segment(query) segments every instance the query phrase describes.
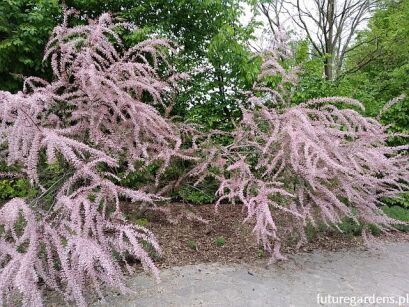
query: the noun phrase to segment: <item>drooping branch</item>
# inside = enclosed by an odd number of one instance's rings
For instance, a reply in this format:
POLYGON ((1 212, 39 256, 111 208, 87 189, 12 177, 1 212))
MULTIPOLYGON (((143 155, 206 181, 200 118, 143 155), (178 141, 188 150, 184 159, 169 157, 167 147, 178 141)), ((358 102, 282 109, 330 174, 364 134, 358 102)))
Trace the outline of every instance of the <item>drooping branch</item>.
POLYGON ((172 44, 165 40, 157 39, 144 41, 125 51, 109 14, 104 14, 90 24, 72 28, 68 27, 68 18, 72 11, 66 11, 63 24, 55 28, 46 47, 45 58, 51 60, 54 78, 51 83, 34 77, 26 78, 22 92, 15 94, 0 91, 1 144, 7 147, 7 160, 9 164, 19 163, 34 186, 42 188, 44 192, 31 202, 16 198, 0 207, 0 224, 4 229, 0 234, 0 304, 15 305, 12 301, 17 292, 21 295, 25 306, 42 306, 42 288, 39 283, 40 277, 48 287, 61 293, 67 301, 74 301, 81 306, 86 305, 84 290, 90 286, 101 295, 101 286, 105 284, 125 291, 123 270, 133 271, 127 264, 129 256, 140 260, 144 268, 158 277, 158 270, 144 247, 147 243, 160 254, 160 248, 153 234, 145 228, 127 222, 121 208, 121 200, 127 199, 135 203, 152 204, 163 199, 159 195, 126 188, 119 184, 120 180, 114 170, 126 166, 125 172, 132 171, 137 160, 147 165, 154 161, 161 161, 160 176, 174 157, 193 159, 189 152, 182 151, 180 133, 176 126, 159 113, 158 109, 170 112, 165 97, 170 94, 180 76, 174 74, 162 76, 158 71, 173 72, 165 56, 167 50, 173 52, 172 44), (40 167, 43 155, 49 165, 63 161, 72 168, 47 188, 42 186, 40 167), (44 196, 52 189, 56 189, 52 203, 45 203, 44 196), (16 223, 23 225, 20 232, 15 231, 16 223))

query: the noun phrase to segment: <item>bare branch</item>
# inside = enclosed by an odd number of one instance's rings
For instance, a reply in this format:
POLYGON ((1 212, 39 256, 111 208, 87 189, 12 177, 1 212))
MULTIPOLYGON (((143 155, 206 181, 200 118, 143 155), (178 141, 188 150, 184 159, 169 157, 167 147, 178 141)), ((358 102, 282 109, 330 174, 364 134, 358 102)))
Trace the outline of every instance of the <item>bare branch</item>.
POLYGON ((315 52, 323 58, 325 73, 327 79, 336 79, 342 68, 346 54, 348 53, 355 36, 357 32, 367 19, 373 8, 376 4, 378 0, 313 0, 306 3, 299 0, 272 0, 267 3, 260 4, 259 8, 262 13, 267 19, 271 27, 277 27, 280 18, 280 14, 284 13, 290 16, 295 25, 303 31, 315 52))

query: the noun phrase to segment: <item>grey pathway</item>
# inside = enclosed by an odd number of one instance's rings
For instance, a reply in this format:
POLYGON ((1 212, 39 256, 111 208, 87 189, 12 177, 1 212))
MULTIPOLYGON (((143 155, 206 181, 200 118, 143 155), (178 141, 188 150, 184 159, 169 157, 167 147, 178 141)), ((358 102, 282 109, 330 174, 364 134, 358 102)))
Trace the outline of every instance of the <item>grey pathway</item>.
MULTIPOLYGON (((404 241, 399 243, 388 243, 383 249, 371 250, 358 249, 333 252, 319 251, 307 254, 300 254, 292 257, 288 262, 272 265, 267 268, 262 263, 250 266, 240 265, 227 265, 213 264, 178 267, 161 271, 161 284, 155 284, 152 278, 143 274, 135 276, 128 282, 134 293, 129 295, 110 295, 105 303, 97 306, 156 306, 160 307, 171 306, 294 306, 318 306, 317 295, 322 295, 321 303, 325 302, 325 295, 340 296, 355 296, 351 300, 365 299, 358 297, 367 296, 367 302, 373 302, 373 295, 384 301, 370 306, 398 306, 399 298, 405 306, 409 306, 409 302, 403 303, 404 298, 409 294, 409 243, 404 241), (397 304, 387 304, 392 301, 384 296, 392 296, 397 304)), ((329 304, 326 306, 347 306, 350 304, 329 304)), ((333 303, 338 301, 343 298, 332 298, 333 303)), ((355 306, 369 306, 368 304, 358 304, 355 306)))

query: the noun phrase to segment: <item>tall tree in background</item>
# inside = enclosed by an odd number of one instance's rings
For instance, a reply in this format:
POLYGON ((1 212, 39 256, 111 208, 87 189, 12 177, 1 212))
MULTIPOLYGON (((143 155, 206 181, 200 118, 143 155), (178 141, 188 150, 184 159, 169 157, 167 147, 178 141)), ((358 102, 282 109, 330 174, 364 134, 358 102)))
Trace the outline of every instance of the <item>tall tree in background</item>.
POLYGON ((327 80, 332 80, 338 77, 342 68, 346 54, 351 51, 351 43, 360 25, 369 18, 369 13, 374 4, 372 0, 316 0, 312 1, 312 9, 297 0, 295 5, 296 13, 293 20, 300 28, 304 30, 314 50, 324 61, 324 72, 327 80))
POLYGON ((409 80, 409 47, 408 43, 409 39, 409 1, 403 0, 388 0, 381 2, 378 9, 370 20, 367 29, 359 33, 355 44, 346 62, 345 75, 342 81, 344 85, 349 84, 353 85, 354 91, 367 92, 367 104, 374 115, 378 112, 386 102, 403 94, 407 96, 383 115, 385 121, 395 130, 408 133, 409 129, 409 80))
POLYGON ((257 7, 262 14, 266 17, 268 24, 269 30, 274 34, 276 33, 277 29, 281 27, 282 26, 281 19, 283 14, 285 10, 284 3, 285 5, 285 0, 268 0, 266 1, 261 1, 257 3, 257 7))
POLYGON ((351 45, 358 29, 369 17, 369 13, 374 6, 374 0, 314 0, 307 2, 299 0, 292 1, 274 0, 262 0, 259 5, 260 11, 267 19, 270 27, 273 28, 280 26, 280 16, 284 13, 290 16, 295 24, 303 31, 311 45, 314 53, 323 59, 325 79, 330 80, 336 79, 339 76, 343 66, 346 55, 351 51, 351 45))

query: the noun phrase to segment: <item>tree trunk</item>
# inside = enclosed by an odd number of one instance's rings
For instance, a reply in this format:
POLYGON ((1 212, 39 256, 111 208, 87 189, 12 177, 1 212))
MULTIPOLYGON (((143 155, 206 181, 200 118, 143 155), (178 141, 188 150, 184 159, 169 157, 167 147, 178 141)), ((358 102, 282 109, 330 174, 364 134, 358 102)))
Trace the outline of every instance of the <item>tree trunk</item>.
POLYGON ((334 25, 335 9, 335 0, 328 0, 327 9, 327 19, 328 23, 327 32, 325 36, 326 37, 325 46, 326 51, 324 65, 325 76, 327 80, 333 80, 333 62, 335 54, 333 53, 335 52, 334 31, 335 23, 334 25))
POLYGON ((332 80, 333 78, 333 55, 332 55, 329 53, 328 52, 324 61, 324 67, 325 79, 328 80, 332 80))

